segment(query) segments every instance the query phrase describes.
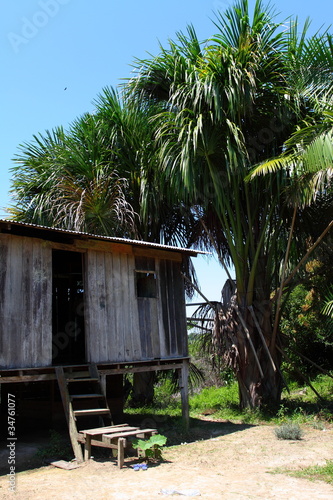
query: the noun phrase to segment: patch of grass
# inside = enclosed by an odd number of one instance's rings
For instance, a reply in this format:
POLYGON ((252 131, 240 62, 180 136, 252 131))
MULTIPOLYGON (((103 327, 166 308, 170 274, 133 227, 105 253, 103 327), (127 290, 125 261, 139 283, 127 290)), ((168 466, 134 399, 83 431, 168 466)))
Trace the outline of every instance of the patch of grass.
POLYGON ((283 424, 281 425, 277 428, 275 430, 276 437, 279 439, 290 440, 299 440, 303 437, 303 432, 298 424, 288 423, 290 424, 283 424))
POLYGON ((284 392, 282 401, 278 410, 266 409, 254 410, 250 409, 240 410, 239 407, 238 386, 236 382, 222 387, 215 386, 203 389, 200 393, 192 395, 190 399, 191 414, 195 415, 204 414, 211 414, 213 418, 220 418, 239 421, 246 423, 256 424, 265 422, 273 424, 291 423, 298 424, 312 424, 317 421, 317 429, 333 421, 332 411, 333 407, 333 379, 324 375, 320 375, 312 381, 312 384, 321 395, 323 399, 319 400, 313 391, 309 387, 300 386, 295 383, 290 384, 290 395, 284 392))
POLYGON ((209 412, 213 413, 228 409, 234 410, 238 408, 239 403, 238 392, 238 388, 236 383, 231 384, 231 385, 220 387, 213 386, 204 388, 200 393, 195 394, 190 397, 190 407, 194 412, 199 413, 209 412))
POLYGON ((159 406, 152 405, 148 406, 148 405, 136 408, 126 408, 125 410, 126 414, 136 416, 141 416, 139 415, 145 416, 149 414, 154 418, 155 418, 157 422, 162 421, 165 415, 176 417, 181 417, 182 412, 181 405, 180 401, 170 404, 166 404, 163 408, 159 406))
MULTIPOLYGON (((330 427, 333 422, 333 379, 324 375, 318 375, 311 383, 322 396, 320 401, 310 388, 298 385, 294 382, 289 383, 291 394, 284 393, 279 409, 250 409, 240 410, 239 403, 238 386, 236 382, 221 387, 217 386, 207 387, 191 395, 189 399, 190 405, 190 414, 192 418, 208 416, 213 420, 226 420, 249 424, 259 424, 266 423, 279 425, 284 424, 290 424, 307 425, 319 430, 330 427)), ((126 413, 136 416, 150 414, 156 420, 159 429, 164 416, 180 418, 181 414, 180 394, 170 394, 168 384, 156 387, 154 404, 148 407, 136 408, 126 408, 126 413)))
MULTIPOLYGON (((317 397, 310 387, 304 385, 300 385, 295 382, 289 383, 290 394, 289 395, 285 389, 282 394, 282 398, 287 401, 298 401, 300 400, 305 403, 310 403, 319 402, 317 397)), ((311 384, 315 390, 319 393, 323 401, 331 401, 333 396, 333 381, 332 377, 322 374, 320 374, 311 380, 311 384)))
POLYGON ((319 480, 324 481, 330 484, 333 484, 333 460, 328 460, 325 465, 321 466, 318 465, 314 466, 307 467, 301 470, 297 471, 287 471, 288 474, 295 477, 300 477, 305 478, 311 480, 319 480))

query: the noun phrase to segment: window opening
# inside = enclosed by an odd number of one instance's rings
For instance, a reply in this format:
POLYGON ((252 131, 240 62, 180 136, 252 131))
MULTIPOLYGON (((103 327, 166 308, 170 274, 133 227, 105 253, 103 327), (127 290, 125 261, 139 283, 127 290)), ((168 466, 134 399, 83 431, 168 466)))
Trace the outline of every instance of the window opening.
POLYGON ((136 283, 137 297, 142 298, 157 298, 157 277, 155 272, 136 271, 136 283))

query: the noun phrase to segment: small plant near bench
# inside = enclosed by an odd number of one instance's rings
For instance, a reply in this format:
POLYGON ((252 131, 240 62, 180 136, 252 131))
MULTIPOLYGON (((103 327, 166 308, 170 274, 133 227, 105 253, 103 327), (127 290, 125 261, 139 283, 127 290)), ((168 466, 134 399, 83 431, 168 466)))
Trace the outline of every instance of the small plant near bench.
POLYGON ((156 459, 160 460, 162 457, 162 453, 161 448, 166 444, 167 438, 160 434, 154 434, 150 438, 146 440, 135 438, 137 439, 133 439, 132 444, 133 448, 138 449, 139 455, 144 456, 149 462, 149 459, 156 459))
POLYGON ((279 439, 290 440, 299 440, 303 437, 303 432, 298 424, 288 423, 287 424, 283 424, 281 425, 277 428, 275 430, 276 437, 279 439))

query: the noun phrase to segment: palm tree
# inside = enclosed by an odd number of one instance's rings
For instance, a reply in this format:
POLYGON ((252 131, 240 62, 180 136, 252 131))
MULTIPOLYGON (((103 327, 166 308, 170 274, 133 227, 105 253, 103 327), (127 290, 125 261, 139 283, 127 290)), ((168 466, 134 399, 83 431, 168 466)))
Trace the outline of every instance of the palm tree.
POLYGON ((130 98, 122 98, 114 89, 106 87, 96 100, 94 114, 87 113, 72 123, 66 132, 60 127, 35 137, 32 142, 20 146, 20 154, 16 155, 12 184, 13 205, 8 211, 17 220, 101 234, 132 237, 151 241, 188 246, 191 212, 184 207, 181 199, 171 198, 159 175, 158 146, 156 142, 156 121, 150 121, 151 116, 162 109, 160 105, 146 105, 130 98))
POLYGON ((288 30, 283 23, 274 23, 274 12, 257 0, 251 18, 247 0, 239 0, 235 6, 216 16, 216 35, 201 45, 192 27, 183 33, 155 58, 137 61, 137 76, 128 84, 136 97, 145 102, 163 102, 164 109, 157 115, 158 125, 157 139, 160 145, 161 175, 172 191, 189 205, 207 235, 204 239, 198 231, 196 242, 217 250, 223 266, 229 258, 235 269, 234 291, 231 302, 220 306, 216 312, 215 342, 233 367, 238 380, 241 406, 246 407, 279 402, 282 388, 281 365, 281 340, 274 325, 276 302, 271 296, 279 284, 293 211, 289 205, 286 188, 291 184, 290 172, 278 169, 273 176, 254 176, 250 184, 245 180, 255 166, 282 153, 286 141, 306 117, 317 118, 311 101, 300 85, 300 76, 308 88, 328 89, 332 65, 329 41, 325 35, 307 38, 308 22, 299 36, 297 22, 291 23, 288 30))
POLYGON ((21 146, 21 153, 15 157, 16 165, 13 169, 13 178, 12 191, 15 205, 8 210, 15 219, 74 230, 91 232, 100 234, 131 235, 135 232, 135 212, 126 198, 127 180, 119 175, 115 161, 115 156, 109 147, 109 138, 97 116, 85 114, 71 125, 69 132, 65 133, 63 129, 59 128, 40 136, 35 136, 33 142, 21 146))
POLYGON ((136 229, 137 237, 144 240, 160 243, 188 246, 189 234, 188 229, 191 225, 188 221, 192 216, 188 209, 184 207, 180 198, 175 197, 171 198, 168 190, 159 173, 160 160, 159 149, 156 139, 157 121, 152 119, 161 111, 162 107, 157 103, 145 103, 127 96, 120 97, 112 88, 105 88, 95 101, 96 113, 109 135, 110 147, 115 154, 118 173, 128 181, 127 200, 139 216, 136 221, 136 229))
MULTIPOLYGON (((288 172, 291 182, 288 191, 288 203, 293 207, 294 213, 293 222, 290 229, 289 240, 293 239, 296 248, 300 234, 309 244, 305 255, 294 269, 286 276, 282 273, 275 316, 275 330, 276 330, 283 305, 282 301, 284 289, 290 292, 289 283, 299 269, 315 250, 328 276, 332 260, 332 238, 328 234, 333 225, 332 213, 333 207, 333 102, 332 85, 329 81, 325 88, 320 78, 319 85, 308 86, 308 81, 304 81, 301 76, 299 88, 304 99, 311 103, 311 112, 302 120, 297 129, 285 143, 285 147, 283 153, 276 157, 262 163, 251 172, 249 179, 262 175, 274 175, 275 172, 283 170, 288 172), (317 248, 320 242, 324 243, 321 248, 317 248)), ((333 48, 330 35, 328 36, 329 46, 328 59, 329 63, 324 70, 328 70, 332 62, 333 48)), ((285 265, 288 261, 290 248, 288 246, 285 258, 285 265)), ((327 303, 323 310, 324 314, 328 313, 327 303)))

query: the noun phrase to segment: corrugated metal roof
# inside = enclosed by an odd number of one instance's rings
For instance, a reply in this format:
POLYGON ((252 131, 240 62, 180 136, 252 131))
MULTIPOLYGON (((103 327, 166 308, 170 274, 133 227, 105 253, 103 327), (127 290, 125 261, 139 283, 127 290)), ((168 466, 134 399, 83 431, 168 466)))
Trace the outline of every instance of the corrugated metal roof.
POLYGON ((45 226, 29 223, 18 222, 12 220, 0 219, 0 225, 2 224, 13 225, 19 227, 33 228, 39 230, 51 231, 54 232, 64 234, 87 237, 91 239, 96 239, 100 240, 133 245, 142 246, 164 250, 169 251, 174 251, 183 253, 194 256, 198 254, 207 254, 207 252, 179 247, 177 247, 150 242, 138 240, 115 237, 101 235, 97 235, 89 233, 58 228, 45 226))

